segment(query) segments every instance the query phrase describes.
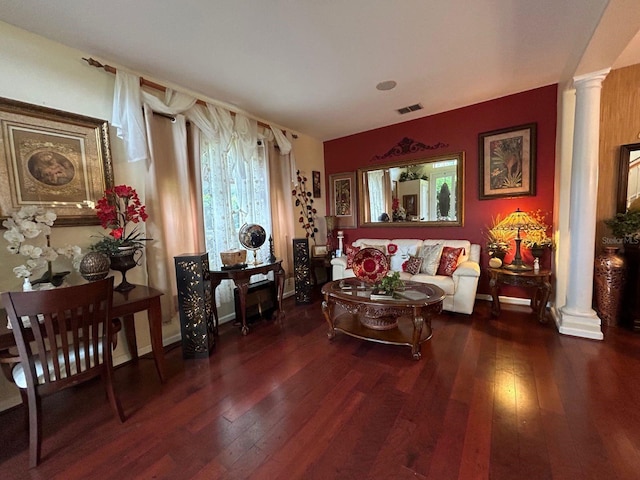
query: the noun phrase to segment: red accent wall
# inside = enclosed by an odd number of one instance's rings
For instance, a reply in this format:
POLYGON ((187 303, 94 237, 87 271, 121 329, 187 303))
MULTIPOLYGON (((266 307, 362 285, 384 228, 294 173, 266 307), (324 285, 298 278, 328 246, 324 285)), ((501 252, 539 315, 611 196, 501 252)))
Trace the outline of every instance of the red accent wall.
MULTIPOLYGON (((482 103, 333 140, 324 143, 325 178, 327 182, 330 174, 354 171, 361 167, 397 161, 416 159, 461 151, 465 151, 464 222, 463 227, 404 227, 395 229, 391 227, 369 227, 344 230, 346 243, 361 238, 422 238, 467 239, 482 246, 481 269, 487 268, 488 262, 483 231, 491 222, 492 216, 507 214, 519 208, 528 211, 540 209, 544 212, 552 212, 555 163, 557 84, 555 84, 482 103), (536 196, 489 200, 479 200, 478 135, 484 132, 536 122, 537 128, 536 196), (393 157, 380 161, 372 160, 377 155, 383 155, 405 137, 430 146, 441 142, 449 146, 404 156, 393 157)), ((478 293, 489 293, 487 276, 483 273, 478 293)), ((541 267, 550 268, 550 258, 543 258, 541 267)), ((532 263, 527 249, 522 249, 525 260, 532 263)), ((516 296, 524 296, 510 290, 504 294, 516 296)), ((331 210, 327 199, 327 213, 331 210)), ((553 217, 548 216, 549 223, 553 217)))

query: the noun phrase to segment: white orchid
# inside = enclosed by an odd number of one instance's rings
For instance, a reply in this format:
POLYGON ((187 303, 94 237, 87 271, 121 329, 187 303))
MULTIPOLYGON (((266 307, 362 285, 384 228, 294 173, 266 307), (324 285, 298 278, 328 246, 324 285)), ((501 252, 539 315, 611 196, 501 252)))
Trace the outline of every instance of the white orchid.
POLYGON ((19 278, 28 278, 35 270, 48 267, 49 278, 52 276, 51 263, 57 259, 60 254, 73 260, 74 268, 78 269, 82 254, 81 249, 77 246, 68 245, 64 248, 54 249, 49 244, 51 229, 57 217, 54 212, 35 206, 27 206, 14 213, 1 224, 7 229, 2 236, 9 244, 6 249, 13 254, 18 254, 27 257, 25 264, 15 267, 12 272, 19 278), (46 245, 39 245, 28 242, 43 235, 46 239, 46 245))

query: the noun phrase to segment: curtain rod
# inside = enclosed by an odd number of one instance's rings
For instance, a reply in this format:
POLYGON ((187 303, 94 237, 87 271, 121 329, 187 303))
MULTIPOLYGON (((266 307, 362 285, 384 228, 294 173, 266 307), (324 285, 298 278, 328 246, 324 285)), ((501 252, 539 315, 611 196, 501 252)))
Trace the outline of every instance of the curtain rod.
MULTIPOLYGON (((92 58, 85 58, 83 57, 81 58, 91 66, 104 69, 107 72, 115 75, 117 71, 115 67, 102 63, 92 58)), ((166 93, 167 87, 164 86, 146 79, 140 76, 140 85, 155 89, 166 93)), ((271 128, 271 126, 260 121, 256 120, 259 125, 265 128, 271 128)), ((206 102, 198 98, 195 103, 206 106, 206 102)), ((230 111, 231 115, 235 117, 235 112, 230 111)), ((293 138, 296 139, 299 137, 293 133, 293 138)), ((286 133, 285 129, 282 131, 286 133)))

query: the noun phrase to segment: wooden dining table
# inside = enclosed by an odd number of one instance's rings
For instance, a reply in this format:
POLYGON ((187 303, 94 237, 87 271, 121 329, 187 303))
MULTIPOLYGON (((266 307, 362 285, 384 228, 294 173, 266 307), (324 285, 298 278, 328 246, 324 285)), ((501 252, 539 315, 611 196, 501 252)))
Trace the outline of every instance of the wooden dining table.
MULTIPOLYGON (((149 325, 153 357, 160 380, 164 383, 166 379, 163 343, 162 342, 162 318, 160 297, 164 294, 155 288, 137 284, 133 289, 126 292, 113 291, 112 315, 113 319, 121 318, 128 347, 133 362, 138 361, 138 352, 135 332, 134 313, 146 311, 149 325)), ((0 352, 16 346, 12 330, 8 328, 8 322, 5 308, 0 308, 0 352)))

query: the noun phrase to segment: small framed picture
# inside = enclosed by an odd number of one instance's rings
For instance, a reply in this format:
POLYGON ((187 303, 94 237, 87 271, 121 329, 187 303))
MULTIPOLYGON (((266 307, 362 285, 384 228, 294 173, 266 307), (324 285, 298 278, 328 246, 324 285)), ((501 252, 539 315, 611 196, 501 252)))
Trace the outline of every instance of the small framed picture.
POLYGON ((313 198, 320 198, 321 196, 321 175, 319 171, 312 171, 313 191, 313 198))
POLYGON ((312 251, 313 258, 314 257, 326 257, 328 252, 327 247, 326 245, 314 245, 312 251))
POLYGON ((356 228, 357 224, 356 217, 356 189, 355 184, 356 176, 355 172, 346 172, 344 173, 334 174, 330 175, 330 215, 335 215, 337 218, 337 226, 340 228, 356 228))

